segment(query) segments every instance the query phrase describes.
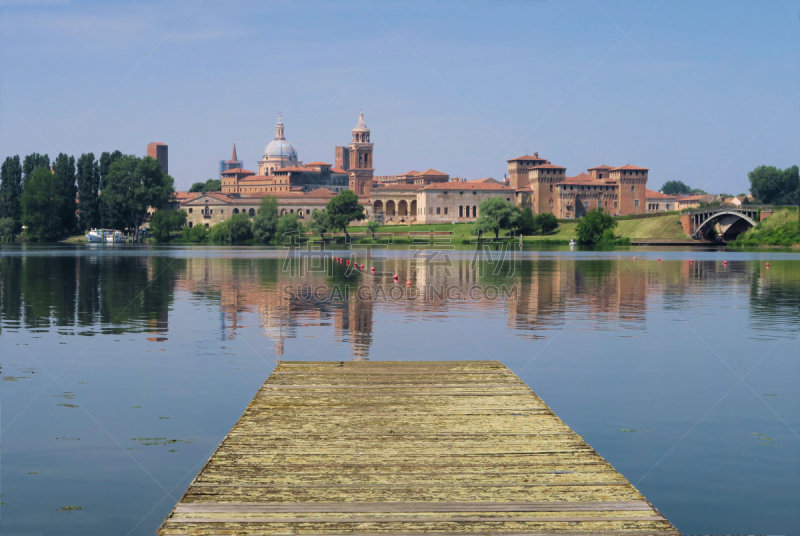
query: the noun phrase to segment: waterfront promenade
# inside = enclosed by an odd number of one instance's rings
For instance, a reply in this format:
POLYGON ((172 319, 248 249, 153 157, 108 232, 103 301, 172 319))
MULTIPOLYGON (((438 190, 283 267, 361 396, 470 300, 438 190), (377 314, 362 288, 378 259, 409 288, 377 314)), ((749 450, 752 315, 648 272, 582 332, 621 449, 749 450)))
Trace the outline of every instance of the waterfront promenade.
POLYGON ((564 423, 526 385, 498 361, 463 361, 459 362, 283 362, 277 367, 163 524, 159 534, 552 534, 677 534, 676 530, 635 488, 564 423))

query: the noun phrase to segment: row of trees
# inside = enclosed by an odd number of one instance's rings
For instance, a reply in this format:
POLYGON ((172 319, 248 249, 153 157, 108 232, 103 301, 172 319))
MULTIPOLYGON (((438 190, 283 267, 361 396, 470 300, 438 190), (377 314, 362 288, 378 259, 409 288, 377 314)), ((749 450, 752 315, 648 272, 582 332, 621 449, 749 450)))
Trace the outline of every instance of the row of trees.
POLYGON ((558 224, 556 217, 550 213, 542 213, 534 216, 532 210, 528 207, 521 209, 509 201, 498 197, 483 201, 479 206, 480 216, 477 220, 473 232, 479 236, 489 233, 493 233, 497 239, 501 230, 507 230, 510 234, 531 235, 539 233, 544 234, 549 234, 557 228, 558 224))
POLYGON ((691 187, 679 180, 670 180, 665 182, 660 191, 665 194, 671 195, 684 194, 707 194, 703 190, 691 187))
POLYGON ((98 227, 122 228, 137 232, 150 207, 158 209, 168 206, 173 192, 173 179, 162 171, 156 160, 148 157, 142 158, 116 152, 104 152, 97 160, 92 152, 83 154, 77 159, 61 152, 52 163, 47 155, 33 153, 22 159, 18 156, 7 157, 0 168, 0 239, 8 240, 24 229, 26 239, 34 241, 52 241, 74 233, 98 227))
POLYGON ((202 193, 216 191, 220 191, 222 185, 220 179, 213 179, 209 178, 204 182, 196 182, 192 184, 188 191, 191 193, 196 192, 200 192, 202 193))
POLYGON ((751 185, 750 190, 757 202, 783 205, 800 204, 800 175, 798 166, 796 165, 782 170, 774 166, 760 166, 749 172, 748 176, 751 185))

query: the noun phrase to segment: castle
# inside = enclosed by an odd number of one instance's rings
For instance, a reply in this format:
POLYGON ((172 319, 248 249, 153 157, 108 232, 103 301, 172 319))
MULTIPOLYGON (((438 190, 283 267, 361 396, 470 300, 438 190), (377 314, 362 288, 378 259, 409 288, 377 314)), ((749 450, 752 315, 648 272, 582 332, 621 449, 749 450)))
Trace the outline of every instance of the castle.
POLYGON ((613 216, 636 214, 642 214, 646 211, 648 168, 629 165, 617 167, 602 165, 591 168, 585 173, 570 177, 566 177, 566 167, 555 165, 535 153, 507 160, 509 186, 516 191, 516 204, 524 207, 529 206, 535 214, 549 212, 561 219, 581 218, 588 210, 600 208, 613 216))

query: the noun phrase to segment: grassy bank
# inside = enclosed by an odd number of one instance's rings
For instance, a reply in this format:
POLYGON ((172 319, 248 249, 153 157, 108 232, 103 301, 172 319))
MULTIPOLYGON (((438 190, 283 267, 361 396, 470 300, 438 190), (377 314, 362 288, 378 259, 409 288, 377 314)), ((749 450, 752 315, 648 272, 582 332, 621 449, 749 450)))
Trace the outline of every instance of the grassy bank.
MULTIPOLYGON (((615 234, 622 238, 637 239, 687 239, 680 222, 680 214, 672 213, 667 215, 635 219, 618 219, 615 234)), ((469 223, 457 224, 401 225, 382 226, 377 233, 392 233, 398 238, 408 236, 409 231, 444 231, 453 232, 453 240, 459 242, 474 239, 472 232, 475 224, 469 223)), ((546 235, 536 235, 523 237, 526 243, 567 243, 576 236, 577 221, 559 222, 559 226, 553 233, 546 235)), ((368 234, 364 226, 350 228, 351 233, 368 234)))
POLYGON ((776 209, 771 216, 753 228, 740 235, 736 240, 730 243, 728 247, 752 247, 777 246, 790 247, 800 243, 800 234, 798 230, 799 220, 797 207, 782 207, 776 209))

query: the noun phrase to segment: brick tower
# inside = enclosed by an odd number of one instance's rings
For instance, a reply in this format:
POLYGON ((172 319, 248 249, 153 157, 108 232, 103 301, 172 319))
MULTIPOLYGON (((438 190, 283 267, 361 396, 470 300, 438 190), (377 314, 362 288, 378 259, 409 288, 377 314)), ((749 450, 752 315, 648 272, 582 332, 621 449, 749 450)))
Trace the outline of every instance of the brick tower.
POLYGON ((624 166, 613 168, 609 171, 609 179, 614 180, 618 188, 618 198, 619 202, 618 215, 643 214, 646 210, 646 186, 648 178, 648 168, 641 167, 628 164, 624 166))
POLYGON ((373 167, 373 143, 370 142, 370 131, 364 121, 363 113, 359 113, 359 119, 357 124, 352 131, 352 140, 349 146, 349 188, 360 197, 370 197, 374 170, 373 167))

